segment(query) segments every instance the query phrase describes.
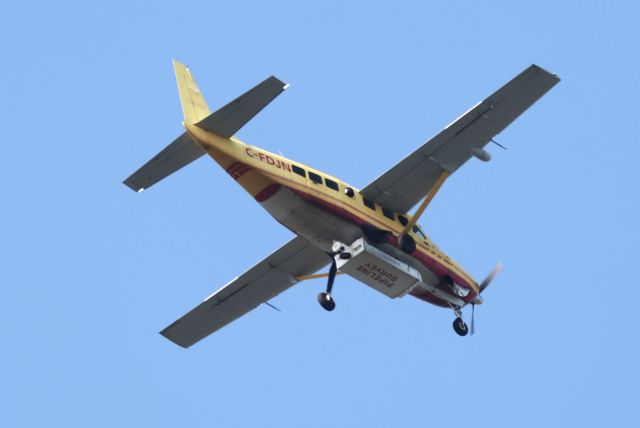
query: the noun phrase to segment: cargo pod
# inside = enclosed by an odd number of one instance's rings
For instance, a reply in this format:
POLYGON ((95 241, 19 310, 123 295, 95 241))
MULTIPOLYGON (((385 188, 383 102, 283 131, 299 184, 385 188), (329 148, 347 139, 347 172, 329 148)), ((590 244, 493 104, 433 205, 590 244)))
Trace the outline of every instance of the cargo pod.
POLYGON ((338 256, 336 258, 337 268, 342 272, 360 281, 391 298, 401 297, 410 292, 422 279, 418 271, 405 263, 368 244, 362 237, 350 245, 351 257, 346 260, 338 256))
POLYGON ((338 270, 365 284, 391 298, 402 297, 417 288, 422 289, 438 297, 451 305, 460 307, 464 305, 464 301, 459 298, 435 286, 423 282, 421 274, 414 268, 368 243, 363 237, 348 245, 335 241, 333 247, 335 255, 336 266, 338 270), (351 254, 345 258, 346 253, 351 254))

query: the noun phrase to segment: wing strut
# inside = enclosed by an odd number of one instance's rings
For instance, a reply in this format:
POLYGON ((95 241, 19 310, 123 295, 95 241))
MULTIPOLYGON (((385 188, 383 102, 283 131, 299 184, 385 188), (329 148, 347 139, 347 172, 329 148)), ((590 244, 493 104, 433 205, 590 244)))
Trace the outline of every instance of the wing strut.
POLYGON ((404 228, 400 234, 400 236, 405 235, 412 229, 423 213, 429 204, 445 181, 451 174, 448 170, 444 170, 441 174, 436 182, 415 213, 404 228))
MULTIPOLYGON (((321 273, 319 274, 315 274, 307 275, 297 276, 294 278, 298 281, 302 281, 321 278, 325 278, 329 277, 329 273, 321 273)), ((339 271, 334 274, 336 275, 341 275, 345 273, 339 271)))

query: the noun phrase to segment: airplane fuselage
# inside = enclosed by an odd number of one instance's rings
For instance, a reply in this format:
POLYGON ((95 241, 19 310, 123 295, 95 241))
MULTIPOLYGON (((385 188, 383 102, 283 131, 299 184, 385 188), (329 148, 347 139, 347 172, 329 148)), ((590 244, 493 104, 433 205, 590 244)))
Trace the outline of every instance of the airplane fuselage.
MULTIPOLYGON (((409 255, 400 250, 397 239, 411 215, 404 213, 395 213, 364 199, 356 188, 340 180, 302 164, 245 143, 233 137, 229 139, 220 137, 197 126, 185 124, 187 131, 206 151, 221 166, 259 203, 281 224, 326 252, 330 252, 334 241, 350 243, 363 235, 363 228, 385 232, 385 242, 376 245, 382 250, 418 270, 424 282, 469 304, 478 294, 478 285, 476 281, 432 242, 417 225, 409 233, 416 243, 416 250, 409 255), (458 288, 455 294, 452 287, 458 288)), ((416 297, 439 306, 448 307, 449 303, 418 287, 410 293, 416 297)))

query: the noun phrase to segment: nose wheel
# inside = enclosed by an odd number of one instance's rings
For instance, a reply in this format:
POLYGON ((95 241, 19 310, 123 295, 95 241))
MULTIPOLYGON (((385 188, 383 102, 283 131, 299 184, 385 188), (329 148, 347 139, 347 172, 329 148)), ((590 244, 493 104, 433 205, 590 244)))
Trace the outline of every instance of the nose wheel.
POLYGON ((460 336, 466 336, 468 333, 468 328, 466 324, 462 318, 458 317, 454 320, 453 324, 453 328, 456 333, 460 336))
POLYGON ((460 336, 466 336, 469 332, 468 326, 464 321, 462 317, 462 313, 460 307, 455 306, 457 307, 453 307, 456 317, 453 323, 453 328, 456 333, 460 336))

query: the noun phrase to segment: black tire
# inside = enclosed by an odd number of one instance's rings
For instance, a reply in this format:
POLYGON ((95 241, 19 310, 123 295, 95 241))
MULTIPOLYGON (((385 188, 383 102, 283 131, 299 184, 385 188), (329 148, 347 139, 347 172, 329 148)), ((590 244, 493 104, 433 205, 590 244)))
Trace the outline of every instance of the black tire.
POLYGON ((466 324, 463 320, 463 319, 458 317, 454 320, 453 325, 454 331, 460 336, 465 336, 468 334, 469 330, 466 324))
POLYGON ((332 311, 334 310, 336 306, 335 301, 332 297, 332 296, 324 292, 320 293, 319 292, 318 298, 317 298, 320 305, 327 311, 332 311))
POLYGON ((382 244, 387 242, 388 236, 387 232, 379 229, 377 227, 366 224, 362 224, 361 228, 365 238, 372 243, 377 244, 382 244))
POLYGON ((398 245, 400 249, 404 252, 408 254, 412 254, 416 249, 416 242, 411 236, 404 234, 398 238, 398 245))

